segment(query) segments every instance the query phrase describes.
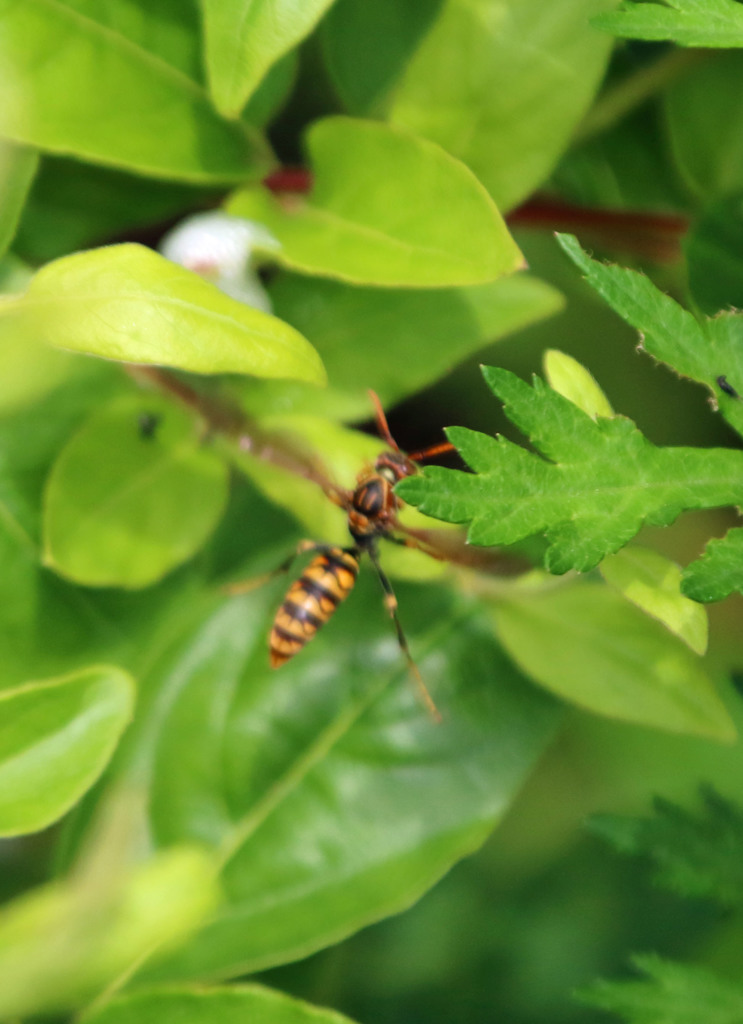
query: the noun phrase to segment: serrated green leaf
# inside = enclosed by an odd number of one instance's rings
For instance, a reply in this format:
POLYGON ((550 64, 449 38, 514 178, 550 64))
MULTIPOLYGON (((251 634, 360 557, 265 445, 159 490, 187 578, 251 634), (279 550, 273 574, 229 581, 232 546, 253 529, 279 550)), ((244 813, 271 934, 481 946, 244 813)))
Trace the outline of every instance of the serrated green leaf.
POLYGON ((458 859, 479 846, 509 804, 553 730, 554 703, 526 685, 499 652, 488 626, 470 608, 454 610, 445 592, 431 584, 399 590, 400 615, 415 659, 445 719, 439 728, 418 701, 371 570, 366 566, 353 593, 311 645, 277 673, 268 669, 267 632, 286 581, 275 584, 272 595, 257 592, 225 603, 165 655, 142 683, 151 693, 169 695, 156 703, 157 729, 142 720, 128 755, 139 765, 145 756, 153 766, 151 824, 160 844, 196 837, 221 847, 226 907, 182 952, 160 967, 145 970, 140 982, 234 975, 304 956, 412 903, 458 859), (214 711, 214 679, 220 679, 221 713, 214 711), (189 757, 172 756, 186 747, 189 757))
POLYGON ((7 140, 0 140, 0 257, 4 254, 12 242, 29 190, 38 166, 38 155, 35 150, 21 146, 17 146, 7 140))
POLYGON ((323 1009, 259 985, 236 985, 228 988, 215 988, 205 991, 174 988, 149 990, 113 1000, 100 1010, 84 1017, 85 1024, 244 1024, 248 1021, 264 1024, 352 1024, 350 1018, 330 1010, 323 1009))
POLYGON ((638 38, 648 40, 668 40, 682 46, 730 48, 743 45, 743 10, 736 0, 664 0, 665 5, 645 2, 639 3, 632 0, 624 0, 615 11, 605 13, 592 19, 592 23, 595 27, 625 38, 638 38))
POLYGON ((715 59, 699 61, 663 91, 666 130, 675 162, 688 187, 699 197, 707 201, 719 199, 739 193, 743 188, 743 161, 741 157, 740 140, 743 129, 743 54, 733 49, 713 54, 715 59))
POLYGON ((268 147, 248 124, 220 120, 211 107, 205 92, 195 81, 152 52, 65 0, 5 0, 0 4, 2 87, 0 107, 0 134, 17 142, 155 176, 195 182, 256 180, 266 173, 271 163, 268 147))
MULTIPOLYGON (((433 140, 468 165, 487 188, 500 208, 507 210, 532 193, 554 167, 599 86, 610 52, 611 41, 589 25, 589 17, 606 9, 605 0, 567 0, 546 7, 542 0, 447 0, 397 82, 392 82, 389 115, 393 122, 433 140)), ((359 38, 356 46, 369 48, 366 40, 359 38)))
POLYGON ((547 350, 544 356, 543 361, 546 378, 551 388, 572 402, 594 419, 599 416, 609 417, 613 416, 613 411, 606 396, 590 372, 571 356, 557 350, 547 350))
POLYGON ((273 257, 291 269, 356 283, 404 287, 442 287, 485 283, 520 268, 523 259, 492 200, 468 168, 432 143, 382 123, 331 116, 313 124, 306 135, 306 145, 314 174, 314 188, 308 197, 275 198, 267 189, 254 188, 236 193, 226 207, 230 213, 263 223, 282 245, 273 257))
POLYGON ((698 654, 703 655, 707 649, 708 629, 707 616, 704 608, 681 593, 681 570, 676 564, 655 551, 635 546, 631 546, 603 560, 600 567, 604 579, 638 607, 661 622, 698 654))
POLYGON ((61 678, 36 682, 0 693, 0 836, 16 835, 40 830, 62 816, 98 778, 112 755, 121 733, 131 717, 134 697, 133 682, 127 674, 110 665, 85 669, 61 678))
POLYGON ((69 881, 43 886, 5 905, 0 913, 0 1014, 7 1019, 40 1013, 48 1014, 76 1007, 122 975, 143 957, 181 943, 217 903, 213 861, 200 849, 179 847, 160 854, 136 869, 118 864, 106 872, 79 873, 69 881))
POLYGON ((634 966, 648 976, 647 980, 611 982, 602 980, 578 993, 580 1001, 591 1006, 619 1015, 629 1024, 718 1024, 738 1024, 743 1017, 743 988, 704 969, 691 965, 666 961, 654 956, 633 957, 634 966))
POLYGON ((206 0, 200 0, 204 18, 205 58, 211 94, 217 109, 226 116, 237 116, 272 65, 308 35, 334 0, 206 0))
MULTIPOLYGON (((523 273, 483 285, 466 288, 429 290, 364 288, 283 273, 270 291, 275 313, 307 337, 319 353, 328 372, 329 386, 322 396, 323 416, 350 421, 370 416, 368 388, 375 390, 386 408, 436 382, 461 361, 485 345, 560 310, 563 304, 562 296, 548 284, 523 273)), ((261 415, 282 411, 317 413, 317 390, 307 385, 247 379, 239 387, 250 413, 261 415)))
POLYGON ((743 592, 743 528, 737 528, 729 531, 724 538, 714 539, 709 542, 702 557, 691 563, 684 569, 682 588, 686 595, 696 601, 710 602, 721 600, 736 591, 743 592))
POLYGON ((212 530, 225 507, 229 475, 224 461, 200 440, 198 426, 187 413, 158 396, 128 397, 96 413, 62 450, 50 474, 44 501, 44 562, 64 576, 90 586, 142 587, 149 585, 194 554, 212 530), (152 417, 152 430, 143 430, 142 417, 152 417))
POLYGON ((35 275, 25 295, 0 305, 0 336, 42 338, 56 347, 125 362, 165 365, 200 373, 232 372, 324 382, 324 372, 319 357, 300 333, 281 321, 233 299, 191 271, 179 267, 144 246, 125 244, 70 255, 45 266, 35 275))
POLYGON ((635 271, 594 261, 581 248, 574 236, 558 235, 558 241, 566 253, 583 272, 591 285, 621 317, 641 332, 643 348, 656 358, 668 364, 680 373, 708 386, 719 404, 721 414, 739 433, 743 432, 743 403, 736 394, 731 394, 718 383, 722 375, 735 393, 737 384, 743 385, 743 314, 722 314, 712 319, 698 320, 669 296, 659 291, 649 279, 635 271))
POLYGON ((397 494, 426 514, 452 523, 470 523, 468 537, 471 543, 483 545, 507 544, 543 532, 549 543, 545 563, 550 572, 563 573, 569 569, 588 570, 629 541, 644 523, 668 526, 684 509, 739 504, 743 499, 743 453, 726 449, 662 448, 652 445, 629 420, 621 417, 595 420, 535 377, 532 388, 508 371, 486 366, 483 371, 490 388, 504 401, 506 414, 530 439, 542 456, 527 451, 502 437, 495 438, 463 428, 452 427, 446 432, 474 473, 431 466, 398 484, 397 494))
POLYGON ((596 713, 665 730, 731 741, 735 736, 734 725, 697 657, 680 641, 617 594, 599 584, 585 583, 568 588, 519 591, 499 602, 494 612, 499 637, 518 665, 534 679, 556 694, 596 713))
POLYGON ((669 801, 658 798, 654 800, 654 816, 650 818, 631 818, 612 815, 600 815, 590 818, 589 827, 624 854, 643 855, 651 860, 655 868, 654 876, 657 883, 683 896, 713 899, 727 906, 743 905, 743 813, 740 807, 723 798, 712 789, 704 788, 702 794, 704 804, 700 815, 695 815, 669 801))

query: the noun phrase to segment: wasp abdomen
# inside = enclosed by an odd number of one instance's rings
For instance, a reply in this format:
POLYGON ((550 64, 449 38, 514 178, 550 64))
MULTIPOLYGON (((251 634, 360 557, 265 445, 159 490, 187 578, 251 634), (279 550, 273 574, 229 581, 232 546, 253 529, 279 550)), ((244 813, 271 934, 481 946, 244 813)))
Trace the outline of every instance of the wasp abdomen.
POLYGON ((354 586, 359 569, 358 553, 354 550, 334 547, 317 555, 307 566, 302 574, 290 587, 275 617, 269 640, 271 666, 276 669, 292 657, 313 638, 318 629, 328 621, 338 606, 348 595, 354 586))

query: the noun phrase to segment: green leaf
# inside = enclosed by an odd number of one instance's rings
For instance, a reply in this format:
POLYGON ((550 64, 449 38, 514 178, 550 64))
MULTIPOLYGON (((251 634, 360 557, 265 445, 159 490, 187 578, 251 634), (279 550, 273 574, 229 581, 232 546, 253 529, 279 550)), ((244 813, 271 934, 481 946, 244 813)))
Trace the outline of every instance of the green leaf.
POLYGON ((608 399, 590 372, 574 358, 557 350, 546 350, 544 357, 545 376, 551 388, 571 401, 587 414, 595 419, 599 416, 610 417, 614 414, 608 399))
POLYGON ((98 778, 111 757, 121 733, 131 718, 134 698, 133 682, 127 674, 110 665, 88 668, 61 678, 36 682, 0 694, 0 837, 38 831, 62 816, 98 778))
MULTIPOLYGON (((573 131, 586 111, 604 75, 612 41, 589 26, 589 17, 607 8, 606 0, 567 0, 547 6, 539 0, 446 0, 433 27, 428 31, 391 95, 390 110, 391 121, 434 141, 469 166, 503 210, 509 210, 543 183, 570 141, 573 131)), ((368 46, 368 41, 358 38, 357 47, 368 46)))
POLYGON ((227 499, 228 471, 222 459, 201 442, 198 426, 189 414, 156 396, 129 396, 96 413, 62 450, 52 470, 46 490, 44 513, 44 562, 63 575, 90 586, 142 587, 149 585, 198 551, 222 514, 227 499), (141 429, 144 416, 154 417, 152 432, 141 429))
POLYGON ((4 330, 10 337, 42 338, 56 347, 126 362, 165 365, 200 373, 234 372, 324 382, 324 372, 318 356, 304 338, 283 322, 233 299, 191 271, 181 268, 141 245, 125 244, 70 255, 45 266, 35 275, 25 296, 0 304, 0 341, 4 330))
POLYGON ((272 65, 308 35, 334 0, 206 0, 201 0, 204 19, 206 64, 211 95, 218 110, 226 116, 237 116, 272 65))
POLYGON ((0 912, 0 1014, 5 1019, 40 1013, 48 1014, 74 1008, 131 969, 142 958, 181 943, 213 908, 217 900, 213 863, 203 851, 190 848, 176 848, 160 854, 135 870, 112 863, 107 871, 78 871, 70 880, 36 889, 4 906, 0 912))
POLYGON ((282 245, 274 257, 291 269, 356 283, 404 287, 439 287, 485 283, 519 268, 523 260, 494 204, 469 169, 434 144, 384 124, 332 116, 314 123, 305 139, 314 175, 314 187, 309 196, 274 197, 267 189, 249 189, 235 194, 227 206, 227 212, 263 223, 282 245))
POLYGON ((685 509, 737 504, 743 500, 743 453, 726 449, 662 448, 652 445, 629 420, 621 417, 594 419, 535 377, 532 388, 510 372, 487 366, 483 371, 490 388, 504 401, 506 414, 530 439, 542 456, 529 452, 502 437, 495 438, 463 428, 453 427, 446 432, 474 473, 431 466, 398 484, 397 494, 429 516, 457 523, 470 522, 468 541, 482 545, 509 544, 542 532, 549 542, 545 563, 550 572, 562 573, 572 568, 586 571, 629 541, 644 523, 668 525, 685 509))
POLYGON ((659 291, 649 279, 635 271, 617 266, 603 264, 591 259, 581 248, 573 235, 557 235, 558 241, 566 253, 583 272, 591 285, 618 314, 642 334, 642 347, 656 358, 668 364, 678 372, 708 386, 718 403, 722 415, 739 433, 743 433, 743 405, 736 394, 732 395, 719 384, 721 375, 735 391, 737 383, 743 385, 743 316, 736 314, 724 314, 700 322, 670 297, 659 291))
POLYGON ((737 528, 729 531, 724 538, 712 539, 708 544, 702 557, 688 565, 683 571, 683 590, 686 595, 696 601, 710 602, 722 599, 735 591, 743 592, 743 528, 737 528))
POLYGON ((5 140, 0 140, 0 256, 4 254, 13 240, 21 213, 38 166, 38 154, 32 149, 16 145, 5 140))
MULTIPOLYGON (((563 297, 548 284, 523 273, 485 285, 458 289, 408 290, 355 287, 335 282, 285 274, 279 276, 270 292, 276 314, 309 339, 323 360, 331 384, 322 396, 322 415, 348 421, 366 418, 370 415, 368 388, 375 390, 386 408, 440 380, 461 361, 488 344, 562 309, 563 297)), ((252 414, 286 411, 316 413, 318 408, 317 389, 302 384, 246 379, 239 387, 252 414)))
POLYGON ((633 964, 647 976, 647 980, 612 982, 602 980, 578 993, 581 1002, 619 1015, 629 1024, 718 1024, 738 1024, 743 1017, 743 987, 718 977, 704 969, 695 966, 664 961, 654 956, 633 957, 633 964))
POLYGON ((161 659, 143 683, 150 693, 163 695, 156 704, 154 728, 142 720, 129 755, 135 764, 152 763, 152 826, 161 844, 190 838, 219 845, 227 906, 184 950, 160 967, 146 970, 142 981, 236 975, 302 957, 414 902, 457 860, 478 847, 505 811, 553 731, 555 704, 528 686, 496 648, 489 627, 470 607, 453 609, 445 592, 431 584, 399 590, 400 614, 413 654, 445 720, 437 726, 418 701, 372 572, 364 571, 353 594, 309 647, 277 673, 268 668, 267 633, 285 581, 275 587, 273 596, 254 593, 225 603, 161 659), (220 711, 214 709, 214 679, 220 679, 220 711))
POLYGON ((681 593, 682 572, 676 564, 655 551, 633 546, 604 559, 600 566, 604 579, 638 607, 661 622, 698 654, 704 654, 707 647, 708 631, 707 616, 704 608, 681 593))
POLYGON ((384 116, 389 95, 403 73, 416 48, 432 25, 444 0, 377 0, 372 4, 359 0, 336 0, 320 27, 325 60, 336 91, 349 112, 364 116, 384 116), (370 47, 369 40, 384 40, 384 45, 370 47))
POLYGON ((85 1024, 245 1024, 248 1020, 265 1024, 352 1024, 349 1018, 330 1010, 325 1010, 259 985, 236 985, 229 988, 214 988, 204 991, 172 988, 147 991, 115 999, 100 1010, 84 1017, 85 1024))
POLYGON ((688 186, 698 196, 708 200, 735 194, 743 191, 743 160, 741 156, 740 141, 743 130, 743 53, 730 50, 714 54, 714 59, 700 61, 666 89, 664 95, 666 129, 675 161, 688 186))
POLYGON ((553 692, 593 712, 613 718, 671 731, 730 741, 736 737, 734 725, 697 657, 679 640, 616 593, 599 584, 585 583, 566 588, 524 589, 499 602, 494 613, 499 636, 508 652, 526 673, 553 692))
POLYGON ((0 134, 14 141, 154 176, 194 182, 214 182, 259 179, 271 166, 269 149, 254 130, 242 122, 223 121, 216 115, 202 87, 159 54, 121 33, 117 26, 100 21, 69 0, 4 0, 0 4, 0 65, 3 69, 0 109, 0 134))
POLYGON ((665 0, 666 6, 656 3, 638 3, 631 0, 624 0, 617 10, 600 15, 591 20, 594 26, 622 37, 650 40, 668 40, 682 46, 731 48, 743 46, 743 9, 737 0, 665 0))
POLYGON ((660 798, 654 798, 655 815, 650 818, 634 818, 611 815, 596 815, 589 820, 589 827, 622 853, 650 857, 655 869, 654 879, 657 883, 685 897, 714 899, 726 906, 743 905, 743 813, 739 807, 707 787, 702 790, 703 806, 701 815, 694 815, 671 802, 660 798))
POLYGON ((720 310, 730 308, 743 309, 743 256, 741 252, 739 242, 743 228, 743 199, 740 195, 715 204, 693 223, 684 241, 684 247, 687 260, 690 290, 697 305, 708 315, 713 316, 720 310))

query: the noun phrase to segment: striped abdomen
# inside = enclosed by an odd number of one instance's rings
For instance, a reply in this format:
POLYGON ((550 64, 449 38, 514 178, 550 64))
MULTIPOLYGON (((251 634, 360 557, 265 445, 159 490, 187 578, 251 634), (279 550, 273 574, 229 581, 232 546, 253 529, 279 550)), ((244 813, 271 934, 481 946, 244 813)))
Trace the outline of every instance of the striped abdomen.
POLYGON ((319 628, 328 621, 338 606, 348 595, 354 586, 359 569, 358 552, 354 549, 332 547, 317 556, 308 564, 300 578, 291 585, 275 618, 269 639, 271 667, 277 668, 292 657, 307 643, 312 639, 319 628))

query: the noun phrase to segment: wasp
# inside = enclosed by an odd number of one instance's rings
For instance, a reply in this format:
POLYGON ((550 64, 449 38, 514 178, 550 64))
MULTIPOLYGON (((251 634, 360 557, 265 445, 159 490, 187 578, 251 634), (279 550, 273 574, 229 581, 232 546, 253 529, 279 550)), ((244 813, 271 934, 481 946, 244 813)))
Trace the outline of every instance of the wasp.
MULTIPOLYGON (((277 669, 298 653, 330 619, 339 606, 353 590, 364 554, 369 556, 383 589, 385 606, 394 624, 398 642, 425 705, 433 717, 438 720, 440 715, 412 657, 397 612, 397 600, 391 583, 379 562, 378 543, 382 540, 420 549, 437 558, 445 557, 414 537, 397 519, 402 502, 395 496, 394 489, 399 480, 418 472, 418 461, 454 449, 452 444, 444 442, 407 455, 401 450, 392 436, 378 396, 370 391, 378 432, 389 448, 378 456, 373 465, 360 472, 353 490, 344 490, 328 484, 324 488, 329 498, 346 511, 348 529, 353 543, 346 547, 302 541, 292 556, 274 572, 286 571, 299 553, 313 552, 314 556, 299 577, 290 586, 276 614, 269 636, 270 665, 277 669)), ((245 585, 237 584, 227 588, 233 593, 246 589, 245 585)), ((247 586, 263 582, 265 577, 247 586)))

